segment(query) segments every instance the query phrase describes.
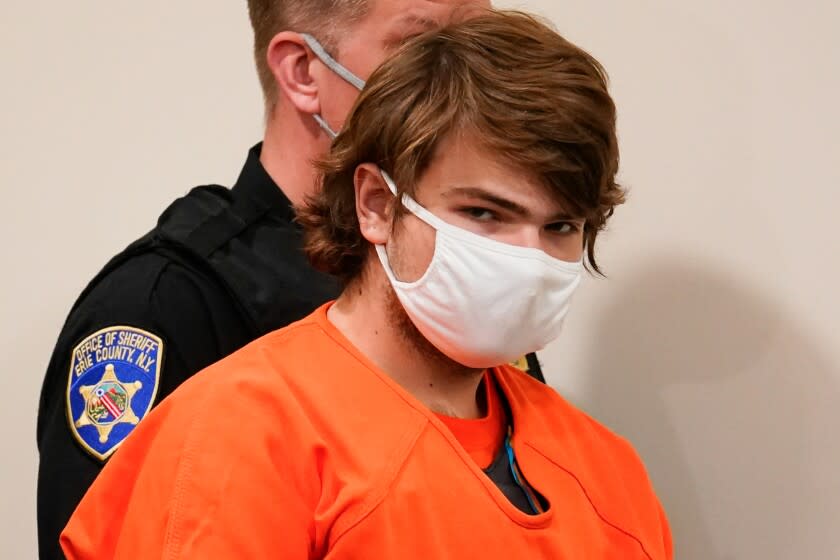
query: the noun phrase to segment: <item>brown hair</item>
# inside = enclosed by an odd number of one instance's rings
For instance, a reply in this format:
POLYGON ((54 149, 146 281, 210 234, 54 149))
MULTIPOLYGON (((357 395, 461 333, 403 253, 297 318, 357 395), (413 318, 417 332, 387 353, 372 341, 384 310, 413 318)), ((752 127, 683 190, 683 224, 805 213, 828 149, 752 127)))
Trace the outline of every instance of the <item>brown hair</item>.
POLYGON ((347 283, 359 275, 369 252, 369 243, 361 236, 355 206, 354 173, 359 163, 375 163, 392 176, 401 192, 413 193, 414 186, 430 162, 441 139, 450 134, 467 134, 504 160, 540 180, 566 205, 567 210, 586 219, 584 239, 589 265, 600 274, 594 251, 596 237, 618 204, 624 202, 624 192, 615 181, 619 158, 615 128, 616 110, 608 91, 605 71, 595 59, 531 15, 515 11, 486 11, 474 18, 452 24, 412 40, 373 73, 331 151, 319 165, 323 173, 323 187, 298 214, 307 234, 306 251, 315 268, 337 276, 347 283))
POLYGON ((359 19, 367 13, 369 0, 248 0, 248 9, 254 36, 254 55, 259 78, 266 102, 270 107, 277 101, 277 93, 274 78, 266 59, 268 46, 275 35, 283 31, 292 31, 309 33, 316 37, 333 56, 337 56, 337 42, 338 34, 342 27, 359 19))

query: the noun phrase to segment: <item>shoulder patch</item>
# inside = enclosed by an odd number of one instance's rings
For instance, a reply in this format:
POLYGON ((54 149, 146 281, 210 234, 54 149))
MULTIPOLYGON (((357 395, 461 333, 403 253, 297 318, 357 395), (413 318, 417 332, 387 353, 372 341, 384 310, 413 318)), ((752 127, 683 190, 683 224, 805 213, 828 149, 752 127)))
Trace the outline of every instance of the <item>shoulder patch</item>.
POLYGON ((147 331, 127 326, 111 326, 85 337, 72 351, 68 381, 66 409, 71 432, 84 449, 96 458, 103 460, 110 456, 133 429, 150 411, 158 389, 163 353, 163 343, 161 338, 147 331))

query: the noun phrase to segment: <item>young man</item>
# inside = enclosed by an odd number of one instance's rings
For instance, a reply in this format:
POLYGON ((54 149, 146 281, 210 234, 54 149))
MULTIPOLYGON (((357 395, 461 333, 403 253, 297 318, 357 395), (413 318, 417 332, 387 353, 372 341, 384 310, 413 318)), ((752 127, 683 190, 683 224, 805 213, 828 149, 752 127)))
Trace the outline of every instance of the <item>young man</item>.
POLYGON ((668 525, 639 459, 628 444, 564 401, 555 391, 511 366, 499 365, 554 340, 582 273, 584 254, 593 268, 595 237, 624 195, 614 181, 618 163, 614 108, 600 64, 540 22, 522 13, 489 13, 413 40, 373 74, 323 166, 323 189, 300 215, 313 264, 345 281, 341 297, 301 321, 258 340, 186 382, 143 421, 96 480, 61 536, 67 558, 225 558, 345 559, 509 558, 671 559, 668 525))
POLYGON ((40 457, 38 492, 39 549, 42 559, 61 558, 57 537, 104 462, 158 401, 196 372, 256 338, 299 319, 339 293, 334 280, 313 270, 301 250, 302 234, 292 212, 317 185, 311 161, 326 152, 332 138, 319 125, 338 130, 357 95, 360 78, 345 80, 326 65, 335 58, 363 79, 404 39, 446 22, 460 5, 487 6, 487 0, 248 0, 254 32, 256 64, 266 99, 267 121, 263 143, 252 148, 234 188, 198 187, 164 211, 156 228, 113 259, 80 296, 69 315, 55 346, 42 388, 37 434, 40 457))

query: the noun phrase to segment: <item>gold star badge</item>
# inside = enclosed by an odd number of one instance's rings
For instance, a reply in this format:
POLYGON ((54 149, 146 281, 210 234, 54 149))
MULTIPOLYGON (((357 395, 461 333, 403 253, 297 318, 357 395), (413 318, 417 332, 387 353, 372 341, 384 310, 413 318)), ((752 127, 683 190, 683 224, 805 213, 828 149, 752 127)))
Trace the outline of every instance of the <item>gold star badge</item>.
POLYGON ((86 403, 74 423, 77 428, 91 424, 98 431, 100 443, 106 443, 114 426, 121 423, 136 425, 140 419, 133 411, 131 405, 131 399, 138 390, 142 388, 142 384, 139 380, 132 383, 123 383, 118 379, 113 365, 108 363, 101 379, 97 384, 79 387, 79 392, 86 403))

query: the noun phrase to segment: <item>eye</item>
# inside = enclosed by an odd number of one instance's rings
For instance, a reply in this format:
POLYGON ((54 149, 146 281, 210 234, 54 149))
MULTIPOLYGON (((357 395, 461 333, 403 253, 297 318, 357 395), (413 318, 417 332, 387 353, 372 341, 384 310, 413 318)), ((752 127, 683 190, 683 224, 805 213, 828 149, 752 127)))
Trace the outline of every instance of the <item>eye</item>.
POLYGON ((492 211, 485 208, 477 207, 467 207, 460 209, 460 212, 465 215, 476 221, 485 222, 496 221, 498 218, 497 214, 492 211))
POLYGON ((578 233, 582 228, 582 224, 574 222, 563 221, 553 223, 546 226, 547 231, 560 235, 570 235, 578 233))

